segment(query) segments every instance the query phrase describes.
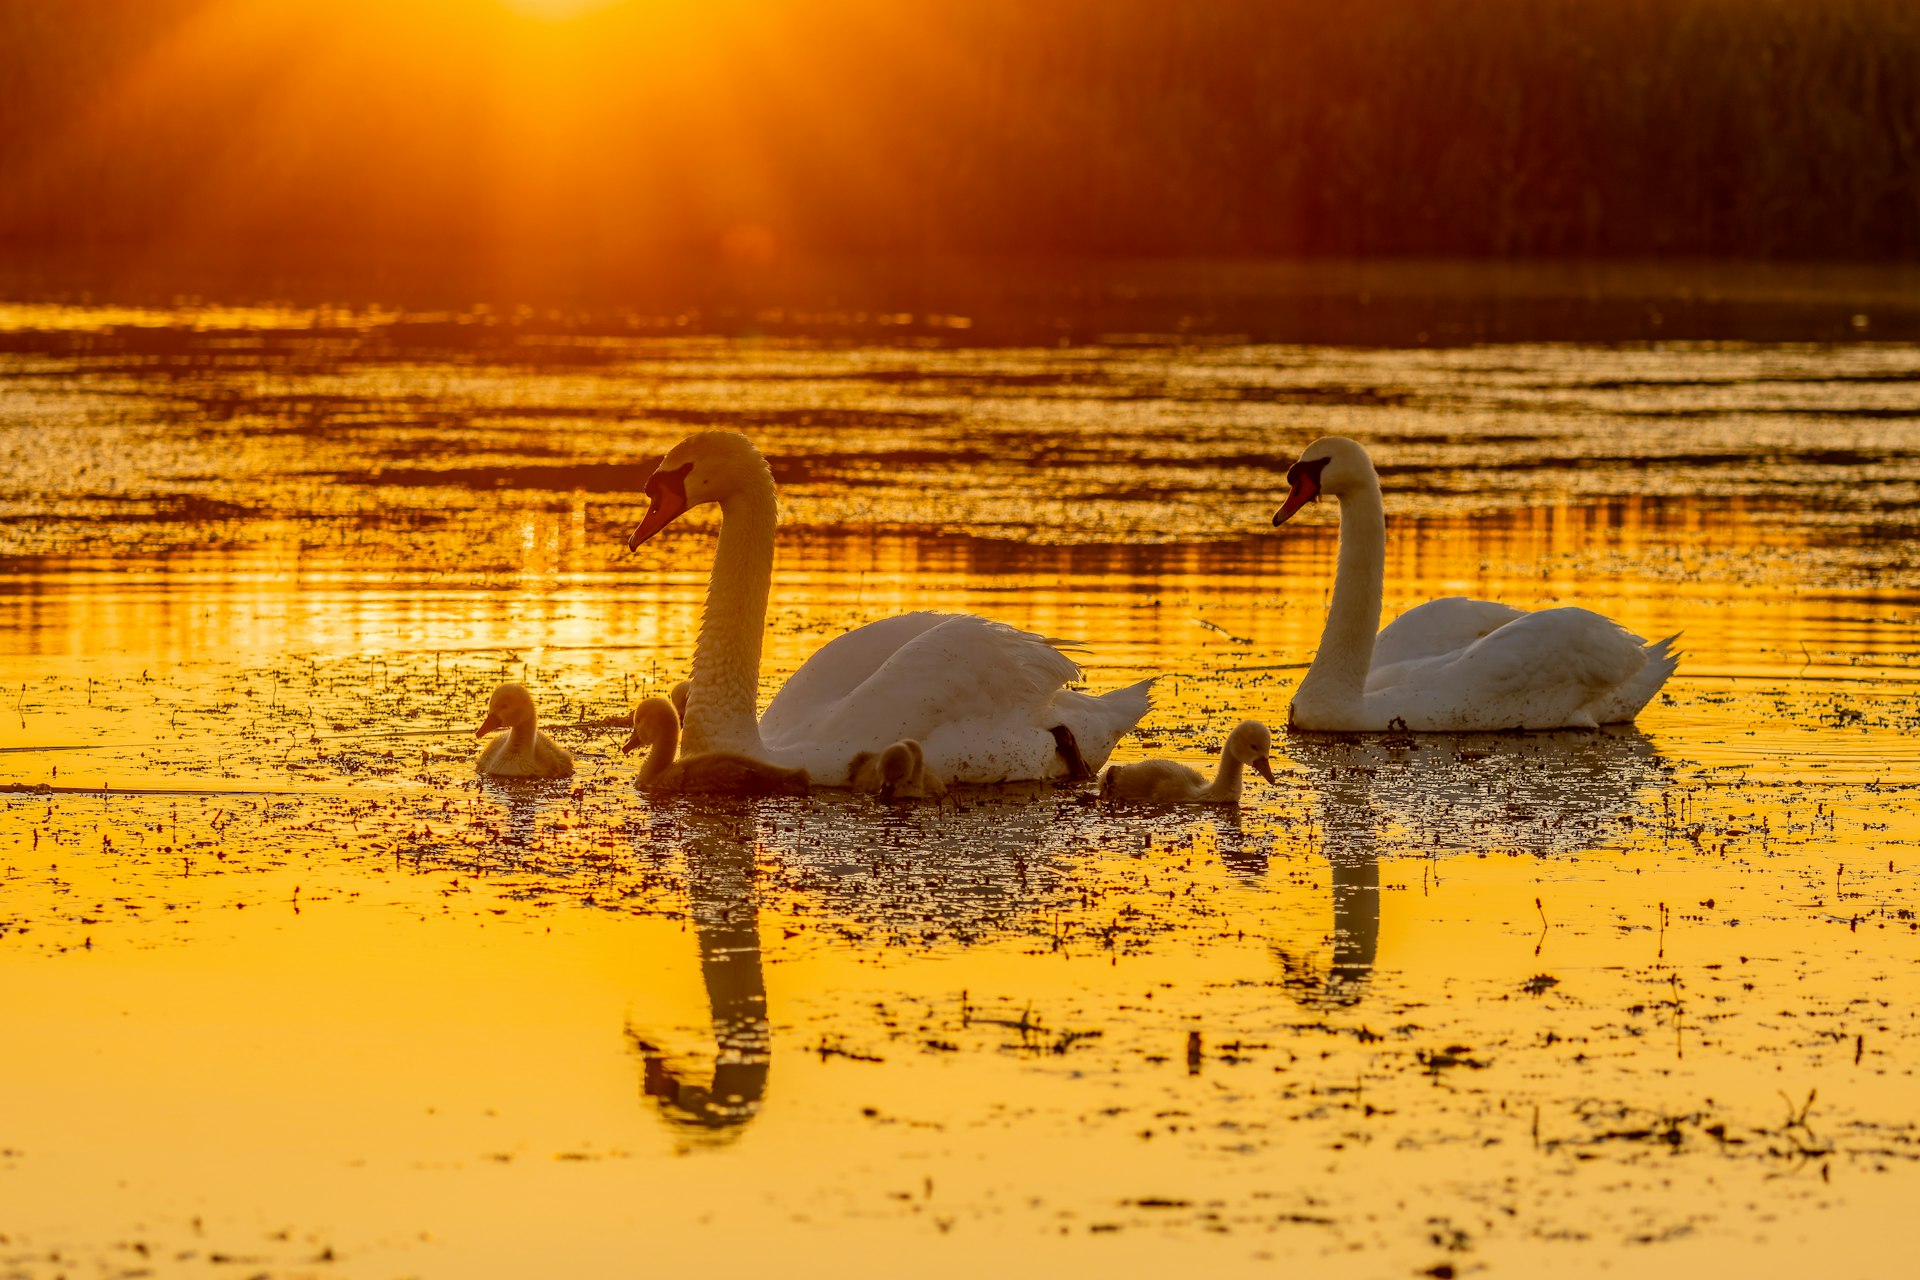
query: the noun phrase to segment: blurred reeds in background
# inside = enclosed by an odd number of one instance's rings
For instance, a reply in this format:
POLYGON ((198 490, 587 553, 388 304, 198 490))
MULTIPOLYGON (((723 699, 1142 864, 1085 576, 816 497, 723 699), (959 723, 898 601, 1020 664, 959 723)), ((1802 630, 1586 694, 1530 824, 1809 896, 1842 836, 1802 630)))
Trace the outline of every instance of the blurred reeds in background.
POLYGON ((100 277, 157 264, 264 282, 337 271, 560 284, 638 282, 678 272, 835 258, 971 255, 1041 259, 1193 257, 1718 257, 1858 262, 1920 259, 1920 5, 1910 0, 1255 0, 701 0, 614 0, 543 14, 538 0, 0 0, 0 245, 9 265, 100 277))

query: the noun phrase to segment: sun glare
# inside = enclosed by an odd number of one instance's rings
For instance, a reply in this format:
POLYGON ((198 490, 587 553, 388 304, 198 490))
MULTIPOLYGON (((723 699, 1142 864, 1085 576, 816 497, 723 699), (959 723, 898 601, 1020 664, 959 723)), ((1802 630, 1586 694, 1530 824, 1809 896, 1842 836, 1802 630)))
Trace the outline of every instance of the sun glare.
POLYGON ((495 2, 516 13, 540 19, 558 21, 578 17, 594 11, 610 7, 619 0, 495 0, 495 2))
MULTIPOLYGON (((87 190, 102 156, 146 156, 166 180, 151 182, 128 252, 165 263, 185 253, 223 264, 300 241, 324 255, 352 243, 409 263, 441 262, 467 286, 511 292, 540 283, 586 281, 608 268, 646 279, 692 259, 755 272, 789 260, 872 213, 932 244, 944 214, 926 184, 899 181, 897 135, 838 88, 860 69, 878 67, 875 49, 903 45, 910 22, 856 0, 839 21, 820 24, 809 0, 388 0, 205 0, 130 57, 61 127, 36 138, 11 177, 25 190, 87 190), (220 146, 187 145, 182 118, 207 121, 220 146)), ((890 60, 902 101, 922 82, 965 85, 964 67, 943 65, 943 43, 926 40, 921 61, 890 60)))

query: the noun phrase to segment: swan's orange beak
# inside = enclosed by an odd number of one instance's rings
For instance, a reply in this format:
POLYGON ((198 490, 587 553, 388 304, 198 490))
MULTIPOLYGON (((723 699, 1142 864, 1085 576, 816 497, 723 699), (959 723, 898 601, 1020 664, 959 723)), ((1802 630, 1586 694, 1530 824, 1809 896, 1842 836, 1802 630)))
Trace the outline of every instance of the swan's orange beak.
POLYGON ((484 737, 490 733, 505 727, 497 714, 490 711, 479 726, 476 732, 476 738, 484 737))
POLYGON ((627 546, 630 551, 644 543, 688 509, 688 501, 685 486, 686 478, 692 467, 690 463, 671 471, 657 470, 646 484, 645 491, 651 500, 648 511, 627 541, 627 546))
POLYGON ((1320 476, 1330 458, 1321 458, 1298 462, 1289 469, 1287 476, 1290 483, 1290 491, 1282 506, 1273 517, 1273 525, 1278 526, 1284 523, 1308 502, 1317 499, 1321 493, 1320 476))
POLYGON ((1269 756, 1258 756, 1251 761, 1252 767, 1270 784, 1275 783, 1276 779, 1271 766, 1269 756))

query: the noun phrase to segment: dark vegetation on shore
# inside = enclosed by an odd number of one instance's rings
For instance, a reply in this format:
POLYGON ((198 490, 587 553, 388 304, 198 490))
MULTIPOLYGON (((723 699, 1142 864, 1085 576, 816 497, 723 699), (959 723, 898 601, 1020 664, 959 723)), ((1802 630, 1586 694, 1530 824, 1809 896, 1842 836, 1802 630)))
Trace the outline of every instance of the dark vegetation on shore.
POLYGON ((618 3, 560 24, 535 22, 498 0, 439 0, 395 6, 364 0, 0 0, 0 251, 12 264, 210 262, 260 278, 352 267, 456 274, 512 261, 529 279, 642 277, 664 270, 837 256, 1164 257, 1698 257, 1871 261, 1920 259, 1920 6, 1909 0, 1232 0, 710 0, 698 5, 618 3))

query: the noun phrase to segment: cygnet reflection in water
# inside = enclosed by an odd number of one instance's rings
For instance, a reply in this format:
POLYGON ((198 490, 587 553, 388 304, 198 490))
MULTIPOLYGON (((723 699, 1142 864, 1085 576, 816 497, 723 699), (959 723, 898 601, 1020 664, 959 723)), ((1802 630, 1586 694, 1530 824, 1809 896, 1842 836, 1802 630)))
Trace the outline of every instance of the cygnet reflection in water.
POLYGON ((484 745, 475 761, 476 772, 482 776, 532 778, 561 778, 573 775, 573 757, 537 727, 537 714, 533 698, 527 689, 516 683, 503 683, 493 691, 486 716, 475 733, 479 738, 503 728, 509 731, 498 735, 484 745))

